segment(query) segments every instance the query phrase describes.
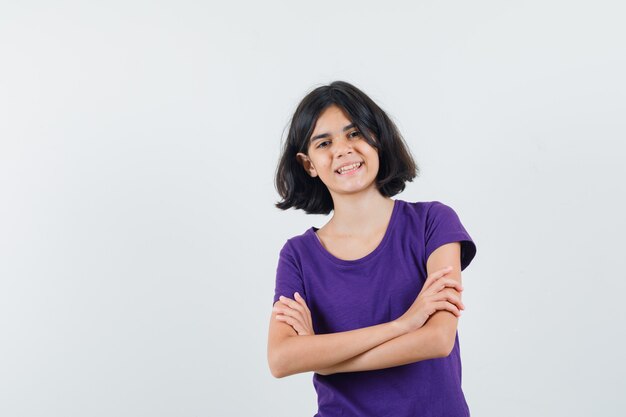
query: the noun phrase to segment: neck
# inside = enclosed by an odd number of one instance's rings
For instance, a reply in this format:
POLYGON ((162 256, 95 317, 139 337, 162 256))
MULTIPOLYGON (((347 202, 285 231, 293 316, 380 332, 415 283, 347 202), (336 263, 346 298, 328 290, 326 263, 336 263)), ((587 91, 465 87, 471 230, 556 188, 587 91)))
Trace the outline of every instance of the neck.
POLYGON ((333 201, 334 207, 333 216, 328 223, 331 228, 333 234, 345 236, 358 236, 371 235, 371 233, 385 227, 388 221, 394 204, 394 200, 388 197, 383 196, 375 187, 365 192, 350 194, 333 195, 333 201))

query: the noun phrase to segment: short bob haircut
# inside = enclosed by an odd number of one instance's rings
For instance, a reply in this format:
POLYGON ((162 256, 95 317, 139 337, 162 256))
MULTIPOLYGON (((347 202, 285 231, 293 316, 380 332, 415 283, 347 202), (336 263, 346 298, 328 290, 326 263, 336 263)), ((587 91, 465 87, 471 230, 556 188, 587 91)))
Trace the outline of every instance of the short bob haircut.
POLYGON ((378 150, 379 162, 379 169, 376 179, 377 188, 383 196, 391 197, 403 191, 407 181, 411 182, 419 174, 419 170, 404 140, 395 124, 377 104, 358 88, 344 81, 335 81, 327 85, 317 87, 306 95, 299 104, 291 120, 288 135, 282 149, 280 160, 275 175, 275 187, 283 200, 274 205, 278 208, 284 210, 291 208, 302 209, 308 214, 329 214, 334 208, 332 197, 328 189, 318 176, 312 178, 297 159, 296 154, 300 152, 308 155, 309 140, 314 130, 319 115, 331 105, 338 105, 362 134, 368 144, 378 150))

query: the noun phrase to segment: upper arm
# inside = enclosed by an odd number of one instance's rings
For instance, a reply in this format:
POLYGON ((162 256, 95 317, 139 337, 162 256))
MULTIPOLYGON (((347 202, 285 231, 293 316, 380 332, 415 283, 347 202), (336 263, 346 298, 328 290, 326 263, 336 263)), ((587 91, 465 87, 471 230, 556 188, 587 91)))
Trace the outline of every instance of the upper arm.
MULTIPOLYGON (((299 263, 288 240, 280 251, 276 272, 276 281, 273 306, 278 302, 280 295, 284 295, 285 297, 294 298, 294 293, 299 292, 306 300, 306 293, 299 263)), ((276 312, 272 311, 269 325, 269 329, 267 351, 267 357, 271 373, 277 377, 281 377, 281 363, 282 357, 280 347, 282 342, 291 336, 297 336, 297 333, 292 326, 285 322, 276 320, 276 312)))
MULTIPOLYGON (((428 257, 426 266, 428 275, 449 265, 453 268, 446 276, 453 279, 462 284, 461 277, 461 246, 460 242, 451 242, 440 246, 428 257)), ((456 335, 458 320, 457 316, 446 310, 439 310, 430 317, 424 326, 429 326, 435 333, 440 335, 441 350, 443 356, 447 356, 453 349, 456 335)), ((458 293, 455 289, 449 289, 458 293)))
POLYGON ((294 328, 285 322, 276 319, 277 312, 273 311, 270 318, 267 350, 267 354, 268 362, 272 375, 278 378, 282 376, 280 368, 279 345, 288 337, 297 336, 297 333, 294 328))

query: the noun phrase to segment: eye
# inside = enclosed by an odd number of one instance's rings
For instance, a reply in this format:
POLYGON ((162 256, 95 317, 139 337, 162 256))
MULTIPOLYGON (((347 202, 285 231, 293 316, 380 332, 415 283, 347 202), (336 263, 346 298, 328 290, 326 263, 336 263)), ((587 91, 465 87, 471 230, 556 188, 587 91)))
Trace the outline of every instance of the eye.
POLYGON ((361 134, 361 132, 357 130, 352 132, 349 135, 349 137, 353 138, 354 137, 360 136, 361 134))
POLYGON ((318 148, 324 148, 327 146, 321 146, 327 143, 329 143, 329 141, 324 141, 320 143, 317 147, 318 148))

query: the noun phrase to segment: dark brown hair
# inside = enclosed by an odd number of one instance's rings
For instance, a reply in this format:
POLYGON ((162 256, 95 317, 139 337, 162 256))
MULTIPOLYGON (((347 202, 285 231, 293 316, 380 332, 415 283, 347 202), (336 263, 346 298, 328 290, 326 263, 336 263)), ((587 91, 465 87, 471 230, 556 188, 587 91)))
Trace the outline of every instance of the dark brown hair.
POLYGON ((333 200, 325 184, 317 177, 310 177, 296 157, 298 151, 308 155, 308 145, 319 115, 331 105, 336 105, 342 109, 361 132, 368 144, 378 150, 379 162, 379 169, 376 179, 377 189, 385 196, 390 197, 404 191, 406 181, 410 182, 419 175, 419 170, 403 138, 394 123, 382 109, 364 93, 353 85, 343 81, 334 81, 328 85, 317 87, 306 95, 299 104, 291 120, 287 137, 282 148, 281 156, 275 175, 275 186, 282 200, 274 205, 279 209, 286 210, 292 207, 303 210, 308 214, 329 214, 333 207, 333 200))

